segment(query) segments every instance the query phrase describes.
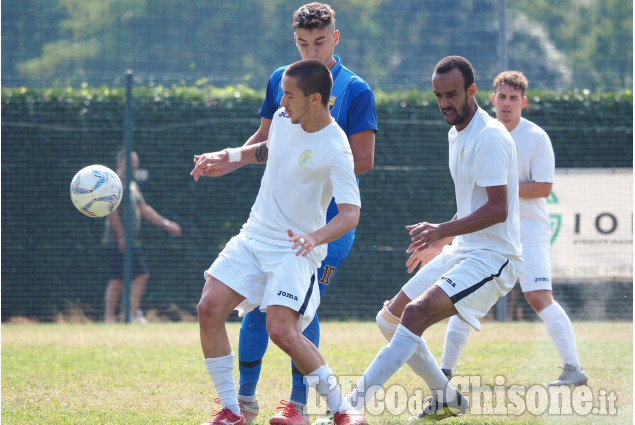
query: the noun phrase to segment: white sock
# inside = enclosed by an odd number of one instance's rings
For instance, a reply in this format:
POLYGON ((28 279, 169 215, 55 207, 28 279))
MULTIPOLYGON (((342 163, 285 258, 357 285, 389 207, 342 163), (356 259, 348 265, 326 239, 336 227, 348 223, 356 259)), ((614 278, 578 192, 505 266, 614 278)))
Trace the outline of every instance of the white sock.
MULTIPOLYGON (((379 328, 381 332, 389 343, 391 341, 396 331, 398 324, 391 323, 385 319, 382 315, 381 309, 376 317, 376 321, 379 328)), ((425 380, 427 366, 425 361, 421 357, 417 355, 413 355, 406 362, 411 369, 415 373, 420 377, 425 380)))
POLYGON ((450 318, 446 331, 444 347, 441 362, 441 368, 453 371, 457 364, 459 357, 469 338, 471 331, 471 326, 461 319, 456 314, 450 318))
POLYGON ((333 373, 329 366, 325 364, 309 374, 305 376, 306 382, 308 387, 314 387, 318 393, 326 399, 328 408, 332 413, 343 412, 351 410, 352 408, 350 404, 342 395, 341 390, 333 373))
POLYGON ((554 303, 545 308, 538 314, 546 326, 547 331, 553 342, 564 364, 572 365, 580 369, 581 367, 578 357, 576 344, 570 319, 562 307, 556 301, 554 303))
POLYGON ((242 414, 239 406, 233 373, 234 363, 234 354, 233 352, 225 356, 214 358, 207 358, 204 360, 206 369, 212 381, 220 399, 221 404, 221 408, 227 407, 235 414, 240 415, 242 414))
POLYGON ((349 396, 349 400, 355 409, 361 410, 366 401, 370 401, 379 388, 411 358, 418 365, 417 372, 425 381, 437 399, 441 401, 454 401, 456 392, 443 374, 422 338, 414 334, 402 325, 398 325, 394 335, 389 344, 381 349, 367 369, 357 385, 357 389, 349 396), (445 389, 451 390, 446 398, 445 389))

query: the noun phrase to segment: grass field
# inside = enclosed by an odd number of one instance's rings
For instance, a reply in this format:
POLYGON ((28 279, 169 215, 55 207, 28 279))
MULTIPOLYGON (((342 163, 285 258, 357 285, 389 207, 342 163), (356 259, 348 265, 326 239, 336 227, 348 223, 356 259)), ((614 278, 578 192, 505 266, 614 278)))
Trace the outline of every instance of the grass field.
MULTIPOLYGON (((208 419, 212 410, 217 407, 212 400, 216 395, 203 365, 196 322, 142 325, 112 325, 2 324, 2 424, 123 424, 130 425, 171 424, 199 424, 208 419)), ((574 326, 581 361, 589 376, 589 391, 581 397, 589 396, 602 414, 573 414, 557 415, 534 408, 499 415, 487 411, 487 400, 478 411, 443 421, 452 424, 633 424, 633 323, 577 322, 574 326), (607 404, 614 395, 616 399, 613 405, 607 404), (611 415, 612 406, 618 411, 611 415)), ((487 322, 480 333, 474 332, 455 373, 480 376, 481 385, 498 386, 492 394, 494 400, 506 395, 511 385, 524 385, 528 399, 544 396, 547 383, 559 376, 560 362, 542 324, 533 322, 509 323, 487 322)), ((373 322, 330 322, 322 324, 321 350, 334 372, 356 380, 385 342, 373 322)), ((271 343, 264 361, 259 396, 261 414, 255 424, 267 424, 279 400, 289 398, 289 362, 284 354, 271 343)), ((371 425, 403 423, 410 414, 405 410, 407 399, 395 403, 386 403, 381 415, 365 415, 371 425)), ((403 388, 408 395, 425 386, 405 367, 387 383, 392 388, 403 388)), ((428 329, 424 336, 436 358, 440 360, 445 322, 428 329)), ((238 323, 231 323, 228 328, 235 353, 237 348, 238 323)), ((528 400, 526 406, 542 406, 528 400)), ((456 376, 452 382, 467 378, 456 376)))

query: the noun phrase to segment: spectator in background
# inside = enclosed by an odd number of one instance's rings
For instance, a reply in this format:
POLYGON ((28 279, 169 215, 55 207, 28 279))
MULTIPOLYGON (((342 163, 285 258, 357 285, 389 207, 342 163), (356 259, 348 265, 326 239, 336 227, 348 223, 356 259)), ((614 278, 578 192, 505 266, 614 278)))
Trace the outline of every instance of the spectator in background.
MULTIPOLYGON (((137 240, 140 230, 142 217, 152 223, 162 228, 170 234, 177 237, 181 235, 181 229, 178 223, 169 220, 161 215, 146 203, 136 182, 131 179, 130 184, 130 198, 133 213, 132 224, 132 240, 136 242, 132 249, 132 278, 130 293, 130 309, 132 321, 139 323, 148 323, 140 308, 141 298, 150 275, 141 253, 141 249, 137 240)), ((110 276, 105 293, 105 306, 104 323, 111 323, 116 321, 116 311, 123 285, 123 255, 125 244, 125 237, 123 219, 123 200, 119 207, 107 217, 103 241, 110 263, 110 276)), ((126 150, 122 149, 116 154, 117 167, 116 172, 124 184, 125 190, 126 164, 126 150)), ((131 154, 131 168, 133 172, 138 169, 139 165, 138 155, 134 150, 131 154)))
MULTIPOLYGON (((495 109, 497 119, 504 124, 514 139, 518 153, 519 169, 520 224, 523 259, 519 272, 519 281, 526 300, 543 321, 564 365, 563 371, 557 380, 549 385, 585 385, 588 379, 579 361, 575 339, 570 319, 564 309, 554 300, 552 290, 550 248, 551 234, 551 223, 546 207, 546 199, 551 193, 555 170, 555 158, 550 138, 544 130, 534 123, 522 117, 521 112, 528 102, 525 93, 529 83, 521 71, 506 71, 499 74, 493 81, 494 92, 491 96, 491 101, 495 109)), ((451 376, 460 354, 467 342, 471 328, 454 315, 448 323, 441 366, 447 376, 451 376)))

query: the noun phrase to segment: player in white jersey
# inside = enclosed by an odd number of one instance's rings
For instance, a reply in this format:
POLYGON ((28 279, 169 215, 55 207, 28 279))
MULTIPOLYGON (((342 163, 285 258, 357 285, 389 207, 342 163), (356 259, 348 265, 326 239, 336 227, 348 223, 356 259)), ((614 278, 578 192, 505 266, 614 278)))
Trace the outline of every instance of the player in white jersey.
POLYGON ((282 80, 283 96, 280 108, 273 118, 267 142, 195 156, 196 165, 191 173, 196 181, 215 167, 223 167, 228 162, 267 163, 259 191, 248 219, 237 236, 231 239, 204 275, 206 280, 198 306, 200 337, 206 368, 217 391, 221 407, 206 424, 226 424, 243 425, 247 423, 239 405, 233 373, 234 360, 225 325, 226 320, 235 308, 241 315, 257 307, 267 311, 267 329, 271 340, 290 356, 310 384, 325 398, 330 409, 336 412, 335 424, 359 425, 367 423, 342 396, 339 387, 331 385, 333 373, 317 349, 300 331, 313 319, 320 297, 316 281, 317 269, 326 254, 325 244, 337 238, 357 226, 361 204, 359 192, 354 172, 353 157, 346 135, 330 115, 328 102, 333 82, 329 68, 316 58, 296 62, 287 68, 282 80), (332 197, 337 201, 338 213, 327 225, 326 212, 332 197))
MULTIPOLYGON (((554 343, 564 364, 563 371, 559 378, 549 385, 585 385, 588 379, 580 364, 571 322, 565 311, 553 298, 552 291, 550 252, 551 229, 550 219, 546 207, 546 199, 551 192, 555 169, 555 159, 551 142, 546 132, 536 124, 522 117, 521 112, 528 102, 525 93, 528 86, 527 78, 520 71, 506 71, 499 74, 494 81, 494 92, 491 97, 499 121, 503 123, 510 132, 517 147, 519 162, 520 227, 523 250, 523 262, 520 268, 519 277, 520 286, 528 302, 545 324, 549 335, 554 343)), ((446 376, 451 376, 460 354, 466 344, 470 334, 470 327, 454 316, 448 323, 441 366, 446 376)))
POLYGON ((497 300, 513 287, 521 257, 518 204, 518 174, 516 154, 512 139, 505 127, 479 108, 475 96, 474 71, 468 60, 458 56, 443 58, 436 66, 432 78, 433 89, 441 112, 447 123, 453 126, 449 133, 449 165, 455 187, 457 212, 452 220, 437 224, 425 222, 407 226, 411 242, 407 253, 424 253, 452 241, 441 253, 422 267, 378 313, 377 322, 382 333, 390 343, 381 349, 358 383, 356 389, 348 398, 354 407, 361 408, 388 379, 406 362, 422 377, 433 394, 425 400, 423 412, 413 420, 441 419, 466 412, 468 405, 467 399, 456 390, 442 372, 434 359, 422 334, 430 325, 456 314, 473 327, 479 330, 480 320, 497 300))

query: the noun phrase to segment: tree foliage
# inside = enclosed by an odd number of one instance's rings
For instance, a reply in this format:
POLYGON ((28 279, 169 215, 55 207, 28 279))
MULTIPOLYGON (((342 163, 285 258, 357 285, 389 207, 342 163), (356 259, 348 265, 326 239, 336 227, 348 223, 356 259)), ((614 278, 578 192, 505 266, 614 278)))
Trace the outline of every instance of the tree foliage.
MULTIPOLYGON (((292 39, 291 12, 306 1, 244 0, 239 2, 198 0, 16 0, 2 2, 2 84, 40 86, 88 83, 92 85, 113 84, 129 67, 147 80, 162 82, 186 81, 191 83, 204 78, 215 85, 246 84, 256 88, 262 88, 273 69, 299 58, 292 39)), ((499 37, 499 0, 448 0, 441 2, 414 0, 346 0, 334 4, 342 40, 336 50, 346 64, 376 87, 387 91, 429 87, 429 72, 441 57, 451 54, 464 55, 474 64, 478 78, 488 84, 497 72, 499 37)), ((623 90, 632 86, 633 16, 632 2, 625 0, 508 0, 507 37, 510 67, 523 70, 534 87, 545 89, 623 90)))

